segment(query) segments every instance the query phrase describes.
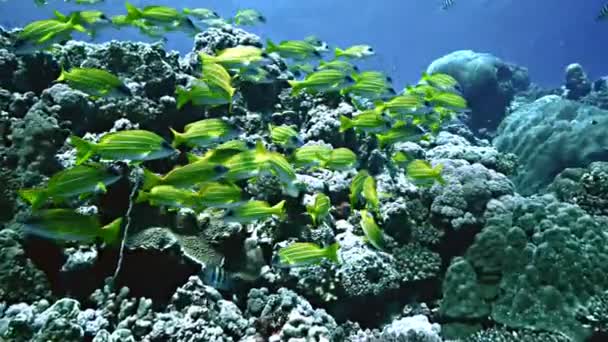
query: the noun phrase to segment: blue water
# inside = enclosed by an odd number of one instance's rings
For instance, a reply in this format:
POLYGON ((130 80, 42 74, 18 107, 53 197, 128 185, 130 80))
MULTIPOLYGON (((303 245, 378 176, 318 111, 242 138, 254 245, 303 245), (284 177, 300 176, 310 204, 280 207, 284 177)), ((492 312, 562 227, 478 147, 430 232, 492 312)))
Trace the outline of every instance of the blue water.
MULTIPOLYGON (((384 70, 391 74, 398 86, 415 82, 427 65, 436 58, 454 50, 467 49, 492 53, 501 58, 529 68, 532 81, 545 86, 561 85, 565 66, 573 62, 581 63, 592 79, 608 74, 606 60, 608 56, 605 40, 608 29, 608 22, 596 22, 594 18, 606 0, 456 0, 456 4, 447 11, 439 10, 440 0, 210 0, 206 1, 184 0, 176 1, 158 0, 154 1, 131 1, 137 6, 153 4, 187 7, 206 7, 214 9, 224 17, 232 16, 239 8, 248 7, 259 9, 269 19, 265 25, 247 29, 265 38, 270 37, 275 40, 298 39, 314 34, 333 45, 347 46, 351 44, 368 43, 377 50, 378 55, 363 66, 384 70)), ((11 27, 24 25, 33 20, 50 17, 53 9, 68 12, 85 6, 53 0, 46 7, 36 7, 33 0, 6 0, 0 3, 0 25, 11 27)), ((130 29, 117 30, 109 29, 100 34, 97 41, 116 39, 151 40, 130 29)), ((185 53, 192 48, 192 39, 184 34, 168 34, 167 48, 185 53)), ((105 11, 109 16, 125 12, 122 1, 108 0, 92 7, 105 11)))

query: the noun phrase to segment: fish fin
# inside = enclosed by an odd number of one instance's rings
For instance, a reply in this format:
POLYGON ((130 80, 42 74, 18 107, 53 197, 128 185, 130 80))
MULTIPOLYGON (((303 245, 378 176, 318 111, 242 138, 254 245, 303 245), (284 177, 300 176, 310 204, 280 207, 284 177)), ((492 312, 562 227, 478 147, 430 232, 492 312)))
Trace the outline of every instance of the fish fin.
POLYGON ((127 11, 127 19, 133 20, 135 19, 139 19, 141 15, 141 11, 135 6, 128 2, 125 2, 125 6, 127 11))
POLYGON ((68 17, 57 10, 54 10, 53 13, 56 18, 61 21, 65 21, 68 17))
POLYGON ((191 92, 183 88, 178 88, 176 89, 177 97, 177 109, 179 110, 185 105, 189 102, 191 101, 191 92))
POLYGON ((188 163, 192 163, 196 162, 200 160, 200 159, 201 158, 193 153, 188 152, 187 154, 186 152, 186 158, 187 156, 188 163))
POLYGON ((142 190, 141 189, 138 193, 138 195, 135 201, 135 203, 141 203, 145 202, 149 200, 149 193, 146 192, 142 190))
POLYGON ((315 209, 314 205, 307 205, 306 208, 307 212, 311 218, 313 222, 313 225, 316 226, 316 216, 317 216, 314 209, 315 209))
POLYGON ((378 134, 376 134, 376 136, 379 146, 380 149, 382 149, 386 146, 388 138, 384 135, 378 134))
POLYGON ((162 178, 158 175, 154 173, 146 168, 144 168, 143 171, 143 182, 142 189, 144 190, 148 190, 159 184, 162 178))
POLYGON ((98 182, 96 185, 96 191, 103 193, 106 193, 107 191, 106 185, 102 182, 98 182))
POLYGON ((91 157, 92 157, 95 151, 95 144, 94 144, 74 135, 70 136, 70 144, 76 149, 77 153, 76 165, 80 165, 91 157))
POLYGON ((276 44, 274 43, 269 39, 267 39, 266 44, 267 45, 266 50, 267 53, 271 53, 277 51, 278 48, 276 44))
POLYGON ((340 247, 339 243, 337 241, 326 248, 326 252, 325 256, 332 261, 336 263, 339 263, 338 253, 337 253, 340 247))
POLYGON ((173 135, 173 140, 172 144, 171 144, 173 148, 177 148, 178 147, 186 142, 186 140, 184 137, 183 133, 180 133, 170 127, 169 129, 173 135))
POLYGON ((105 243, 109 245, 113 245, 120 240, 120 235, 122 223, 122 217, 120 217, 106 225, 101 228, 100 233, 101 237, 105 243))
POLYGON ((256 143, 256 154, 261 154, 263 155, 267 153, 267 151, 264 145, 261 140, 258 140, 256 143))
POLYGON ((337 47, 335 49, 335 57, 338 58, 344 56, 344 50, 341 49, 337 47))
POLYGON ((339 128, 340 133, 344 132, 352 128, 353 128, 353 121, 349 118, 343 115, 341 115, 340 118, 340 130, 339 128))
POLYGON ((281 218, 285 217, 285 209, 284 207, 286 202, 287 201, 283 200, 281 201, 272 207, 272 208, 275 212, 275 214, 281 218))
POLYGON ((32 207, 34 209, 41 207, 48 198, 48 194, 46 189, 22 189, 17 191, 22 199, 29 203, 32 207))
POLYGON ((292 89, 291 95, 298 95, 301 91, 303 87, 303 83, 301 81, 293 80, 287 80, 288 83, 292 89))
POLYGON ((437 174, 435 178, 438 183, 442 185, 446 185, 446 181, 445 180, 442 176, 441 174, 443 169, 443 164, 438 164, 434 169, 437 174))

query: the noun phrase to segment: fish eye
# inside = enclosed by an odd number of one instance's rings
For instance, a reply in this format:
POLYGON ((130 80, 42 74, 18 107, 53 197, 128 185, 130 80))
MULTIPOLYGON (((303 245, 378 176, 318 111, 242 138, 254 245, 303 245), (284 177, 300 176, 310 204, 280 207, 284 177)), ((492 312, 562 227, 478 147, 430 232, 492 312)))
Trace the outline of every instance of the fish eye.
POLYGON ((359 72, 360 71, 359 67, 355 65, 353 68, 354 71, 359 72))
POLYGON ((215 165, 213 169, 215 173, 222 174, 224 174, 228 172, 229 170, 226 166, 220 165, 215 165))
POLYGON ((390 94, 395 95, 396 93, 395 89, 393 88, 389 88, 388 91, 390 94))
POLYGON ((320 52, 315 50, 313 53, 316 57, 321 57, 321 53, 320 52))
POLYGON ((386 78, 387 82, 392 83, 393 81, 392 77, 388 76, 386 78))
POLYGON ((173 147, 166 141, 164 141, 161 143, 161 147, 164 149, 171 149, 172 151, 173 147))
POLYGON ((214 11, 213 13, 212 11, 212 15, 216 17, 219 17, 219 14, 218 13, 214 11))
POLYGON ((246 147, 250 149, 254 148, 257 145, 252 141, 247 141, 246 143, 246 147))
POLYGON ((432 105, 430 101, 426 100, 424 102, 424 106, 426 107, 430 107, 432 105))
POLYGON ((266 58, 270 57, 269 56, 267 52, 262 52, 261 55, 261 57, 266 58))
POLYGON ((356 81, 350 76, 346 76, 345 79, 348 83, 353 83, 356 81))
POLYGON ((372 52, 374 52, 374 49, 372 47, 368 47, 367 51, 372 52))
POLYGON ((226 211, 224 216, 227 217, 231 217, 235 215, 234 211, 233 210, 230 210, 226 211))
POLYGON ((592 120, 591 123, 592 125, 596 125, 598 122, 596 120, 592 120))

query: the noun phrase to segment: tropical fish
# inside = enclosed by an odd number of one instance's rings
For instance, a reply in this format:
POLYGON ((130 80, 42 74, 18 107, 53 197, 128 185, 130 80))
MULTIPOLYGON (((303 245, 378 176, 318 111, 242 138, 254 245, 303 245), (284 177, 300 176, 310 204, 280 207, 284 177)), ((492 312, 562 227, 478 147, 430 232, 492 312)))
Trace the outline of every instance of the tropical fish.
POLYGON ((377 212, 379 209, 379 199, 376 187, 376 182, 374 178, 370 175, 363 181, 362 194, 366 201, 369 207, 373 210, 377 212))
POLYGON ((400 121, 393 125, 393 127, 386 131, 381 133, 376 134, 377 139, 380 146, 382 148, 388 145, 394 144, 398 142, 413 141, 419 141, 427 133, 418 125, 411 124, 400 121))
POLYGON ((301 77, 303 73, 304 74, 309 74, 314 72, 316 68, 312 65, 307 63, 302 63, 300 64, 295 64, 289 65, 289 71, 293 73, 295 77, 301 77))
POLYGON ((396 151, 391 157, 392 162, 398 166, 401 167, 406 167, 407 165, 412 159, 408 154, 402 151, 396 151))
POLYGON ((135 202, 138 203, 148 202, 151 206, 159 206, 168 207, 173 209, 188 208, 195 210, 201 210, 200 195, 192 190, 178 188, 168 185, 158 185, 146 191, 142 190, 139 191, 135 202))
POLYGON ((292 127, 287 125, 275 126, 269 124, 270 135, 272 142, 281 146, 285 148, 294 148, 302 146, 303 142, 299 136, 298 132, 292 127))
POLYGON ((269 38, 267 44, 266 53, 271 53, 275 52, 284 58, 289 58, 297 60, 303 60, 314 57, 321 57, 320 53, 315 46, 305 41, 291 40, 283 41, 278 44, 273 43, 269 38))
POLYGON ((143 130, 128 130, 107 134, 102 137, 98 143, 93 143, 76 136, 70 136, 70 143, 76 148, 77 156, 76 165, 79 165, 94 156, 98 156, 102 159, 111 160, 128 160, 136 162, 166 158, 177 153, 175 149, 161 137, 151 132, 143 130))
POLYGON ((373 80, 382 81, 388 84, 388 83, 392 83, 393 79, 382 72, 378 71, 364 71, 353 75, 353 78, 357 81, 369 80, 373 80))
POLYGON ((314 201, 311 205, 307 205, 306 207, 308 214, 312 217, 313 225, 317 225, 327 217, 331 208, 331 203, 330 198, 326 195, 322 193, 317 193, 315 197, 314 201))
POLYGON ((355 45, 343 50, 343 49, 338 48, 335 49, 335 57, 338 58, 342 57, 355 59, 359 59, 375 55, 373 48, 368 45, 355 45))
POLYGON ((356 167, 357 163, 357 157, 354 152, 347 148, 337 148, 332 150, 328 157, 321 163, 321 167, 326 168, 332 170, 347 170, 356 167))
POLYGON ((292 87, 292 94, 296 95, 303 90, 318 92, 339 91, 351 85, 356 81, 351 77, 338 70, 327 69, 318 71, 317 71, 307 76, 306 79, 300 81, 288 80, 289 85, 292 87))
POLYGON ((94 68, 73 68, 67 71, 63 68, 60 75, 55 82, 67 82, 71 87, 82 91, 94 96, 103 96, 116 94, 124 96, 131 96, 131 93, 128 87, 116 76, 106 70, 94 68))
POLYGON ((197 80, 187 89, 180 87, 176 88, 177 102, 177 108, 180 109, 189 102, 196 106, 207 106, 214 107, 231 103, 232 97, 229 93, 226 93, 223 89, 216 87, 212 87, 203 81, 197 80))
POLYGON ((232 98, 235 92, 235 88, 231 84, 231 77, 225 68, 221 64, 215 63, 203 62, 202 70, 203 74, 202 79, 210 88, 217 87, 221 89, 232 98))
POLYGON ((217 265, 211 264, 205 266, 201 273, 200 277, 204 284, 208 285, 216 289, 224 291, 232 291, 235 287, 235 282, 229 273, 225 271, 224 265, 217 265))
POLYGON ((225 183, 212 182, 203 184, 198 192, 200 196, 198 203, 204 207, 223 208, 228 208, 236 205, 240 203, 242 199, 242 190, 237 185, 230 183, 225 183))
POLYGON ((450 8, 455 4, 455 0, 443 0, 443 1, 440 8, 442 9, 440 10, 446 10, 450 8))
POLYGON ((363 186, 366 179, 370 176, 367 170, 360 170, 351 182, 349 196, 350 205, 354 208, 359 202, 362 197, 363 186))
POLYGON ((413 180, 416 184, 425 186, 432 185, 436 181, 442 185, 447 184, 441 175, 443 168, 442 164, 432 167, 430 163, 424 160, 417 159, 412 161, 407 165, 406 172, 408 177, 413 180))
MULTIPOLYGON (((105 0, 75 0, 75 3, 78 4, 83 4, 88 5, 97 4, 104 1, 105 0)), ((67 0, 68 3, 71 0, 67 0)))
POLYGON ((24 230, 26 233, 54 240, 75 241, 86 243, 93 243, 100 240, 109 245, 113 245, 119 242, 121 228, 122 218, 118 218, 106 225, 102 225, 96 215, 89 215, 83 214, 71 209, 49 209, 37 212, 24 222, 24 230))
POLYGON ((347 61, 341 60, 335 60, 329 61, 321 61, 316 69, 320 70, 331 69, 338 70, 346 74, 352 75, 359 72, 359 68, 355 65, 354 65, 347 61))
POLYGON ((162 177, 144 168, 144 179, 142 187, 142 190, 147 190, 159 185, 168 185, 179 188, 189 188, 202 183, 218 180, 228 172, 228 168, 222 165, 210 163, 206 161, 199 161, 182 166, 178 166, 162 177))
POLYGON ((460 95, 450 92, 441 92, 433 95, 430 101, 434 106, 440 106, 446 108, 457 110, 465 110, 467 107, 467 102, 465 98, 460 95))
POLYGON ((278 178, 285 193, 292 197, 297 197, 299 194, 299 189, 295 184, 296 178, 296 174, 292 166, 282 154, 275 152, 267 152, 265 159, 266 159, 265 163, 262 167, 262 171, 269 171, 278 178))
POLYGON ((263 60, 263 52, 261 49, 254 46, 239 45, 235 47, 225 49, 218 52, 213 56, 203 53, 199 53, 199 57, 203 63, 217 63, 229 69, 235 68, 239 69, 248 67, 263 60))
POLYGON ((48 200, 61 201, 78 196, 85 196, 92 193, 101 192, 106 192, 106 187, 118 181, 123 176, 109 168, 99 164, 91 164, 89 165, 80 165, 60 171, 52 176, 44 188, 23 189, 19 190, 20 196, 30 204, 34 210, 40 207, 48 200))
POLYGON ((216 12, 206 8, 196 8, 192 9, 188 8, 183 8, 182 11, 183 14, 191 16, 201 20, 212 19, 221 17, 216 12))
POLYGON ((173 138, 172 146, 176 148, 184 144, 191 147, 206 147, 229 140, 239 135, 240 131, 235 127, 221 119, 213 118, 211 119, 204 119, 185 125, 183 133, 178 132, 171 128, 170 129, 174 137, 173 138))
POLYGON ((34 53, 37 51, 50 48, 54 43, 63 43, 71 39, 71 35, 74 31, 87 32, 85 28, 81 25, 76 24, 76 16, 74 15, 68 22, 64 22, 54 19, 42 20, 33 22, 25 26, 22 31, 18 34, 17 39, 14 45, 15 53, 20 55, 34 53))
POLYGON ((376 104, 376 111, 380 113, 386 111, 391 116, 395 118, 400 119, 408 115, 409 115, 421 112, 426 112, 430 110, 428 106, 431 106, 418 96, 407 94, 403 94, 394 97, 388 101, 384 102, 380 102, 376 104))
POLYGON ((155 5, 151 6, 147 6, 142 9, 136 7, 126 1, 125 5, 127 9, 127 20, 132 22, 137 20, 144 19, 148 22, 154 25, 162 25, 165 29, 170 30, 178 29, 194 35, 200 31, 188 17, 175 8, 167 6, 159 6, 155 5))
POLYGON ((164 36, 169 29, 165 26, 159 26, 146 19, 131 19, 125 15, 114 15, 111 19, 112 24, 118 27, 127 26, 131 26, 135 28, 139 29, 140 33, 152 38, 159 38, 164 41, 167 39, 164 36))
POLYGON ((254 150, 249 150, 241 152, 229 158, 224 164, 230 171, 224 177, 230 181, 236 181, 251 178, 257 176, 264 167, 268 159, 269 154, 261 142, 258 141, 254 150))
POLYGON ((426 83, 434 87, 444 90, 453 89, 458 87, 459 85, 458 81, 455 78, 448 74, 442 73, 437 73, 429 74, 425 72, 422 76, 421 81, 426 83))
POLYGON ((355 115, 352 119, 347 117, 343 115, 340 118, 340 132, 346 131, 352 128, 356 129, 357 131, 372 132, 374 133, 386 131, 390 128, 390 123, 384 113, 378 113, 374 110, 368 110, 355 115))
POLYGON ((69 22, 72 17, 74 17, 74 23, 85 26, 97 24, 102 22, 105 23, 109 22, 110 20, 102 11, 94 10, 89 10, 73 12, 68 15, 63 14, 57 10, 53 12, 57 20, 64 22, 69 22))
POLYGON ((360 210, 361 219, 360 224, 363 231, 365 235, 365 240, 377 249, 382 250, 386 247, 386 243, 383 231, 380 228, 375 221, 373 215, 366 210, 360 210))
POLYGON ((240 140, 231 140, 219 145, 213 149, 209 150, 202 156, 198 156, 191 153, 187 154, 188 162, 205 161, 209 163, 223 164, 230 158, 238 153, 253 149, 255 146, 255 144, 246 141, 240 140))
POLYGON ((266 22, 266 18, 259 12, 253 9, 243 9, 238 11, 232 20, 236 25, 245 26, 251 26, 266 22))
POLYGON ((268 218, 272 216, 277 216, 281 218, 285 216, 285 200, 281 201, 273 206, 269 205, 267 202, 255 200, 251 200, 226 211, 223 219, 228 222, 248 223, 259 220, 268 218))
POLYGON ((339 263, 339 260, 337 252, 341 246, 336 242, 324 248, 323 248, 316 244, 307 242, 295 242, 288 246, 279 249, 278 253, 278 262, 277 266, 282 267, 290 267, 312 265, 318 264, 324 259, 328 259, 335 263, 339 263))
POLYGON ((331 153, 332 149, 329 147, 321 145, 309 145, 298 148, 294 152, 293 157, 295 166, 300 168, 305 167, 312 167, 321 165, 323 161, 328 159, 331 153))
POLYGON ((342 90, 341 92, 344 96, 345 94, 359 96, 370 100, 374 100, 397 94, 396 92, 388 82, 384 79, 358 79, 354 84, 349 87, 342 90))

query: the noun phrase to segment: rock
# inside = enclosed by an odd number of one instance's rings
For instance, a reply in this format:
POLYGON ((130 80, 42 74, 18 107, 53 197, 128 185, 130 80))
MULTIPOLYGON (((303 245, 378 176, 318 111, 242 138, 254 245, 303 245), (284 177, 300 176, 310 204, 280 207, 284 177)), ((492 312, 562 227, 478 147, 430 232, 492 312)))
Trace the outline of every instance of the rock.
POLYGON ((523 194, 530 194, 540 191, 553 180, 556 175, 566 168, 584 167, 594 161, 608 160, 608 111, 595 107, 564 99, 554 95, 550 95, 537 100, 529 105, 525 105, 509 115, 500 126, 496 137, 493 143, 500 152, 517 154, 519 162, 519 169, 512 178, 518 191, 523 194))
POLYGON ((591 92, 592 86, 582 66, 578 63, 574 63, 567 66, 565 70, 565 78, 566 98, 573 100, 577 100, 585 96, 591 92))
POLYGON ((434 61, 427 69, 427 73, 434 73, 439 72, 449 74, 458 80, 472 112, 471 126, 474 131, 494 131, 504 116, 506 109, 516 92, 524 90, 529 86, 529 79, 526 69, 506 62, 488 53, 480 53, 469 50, 461 50, 453 52, 434 61))

